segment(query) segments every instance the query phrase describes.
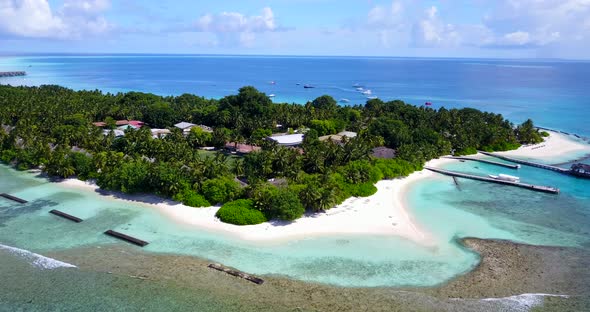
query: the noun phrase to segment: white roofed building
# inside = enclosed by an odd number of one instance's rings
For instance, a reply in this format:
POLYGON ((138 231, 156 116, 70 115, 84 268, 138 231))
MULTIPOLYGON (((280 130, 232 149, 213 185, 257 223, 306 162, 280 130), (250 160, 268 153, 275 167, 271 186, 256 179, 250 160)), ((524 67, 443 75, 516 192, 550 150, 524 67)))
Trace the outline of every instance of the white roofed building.
POLYGON ((287 135, 268 137, 268 139, 277 142, 278 145, 283 146, 297 146, 302 144, 303 142, 304 134, 290 134, 292 135, 287 135))
POLYGON ((213 133, 213 129, 210 127, 203 125, 198 125, 187 122, 183 122, 173 125, 177 128, 181 129, 186 134, 190 132, 192 128, 197 127, 199 127, 205 132, 213 133))

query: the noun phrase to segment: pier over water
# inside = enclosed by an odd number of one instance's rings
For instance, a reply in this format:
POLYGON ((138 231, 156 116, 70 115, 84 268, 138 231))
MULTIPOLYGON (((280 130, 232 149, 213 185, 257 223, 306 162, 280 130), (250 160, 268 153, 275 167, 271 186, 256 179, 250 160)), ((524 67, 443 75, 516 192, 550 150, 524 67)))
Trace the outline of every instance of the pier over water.
POLYGON ((464 178, 474 180, 493 183, 514 186, 531 190, 539 192, 555 194, 559 194, 559 189, 553 187, 545 186, 541 186, 523 183, 502 180, 486 177, 468 174, 462 173, 441 169, 430 167, 425 167, 425 169, 442 174, 454 177, 464 178))
POLYGON ((24 71, 11 71, 7 72, 0 72, 0 77, 11 77, 22 76, 26 76, 26 72, 24 71))
POLYGON ((487 152, 479 151, 482 154, 494 157, 508 161, 525 165, 538 168, 543 169, 549 170, 565 174, 570 174, 570 170, 568 169, 562 168, 560 167, 543 164, 518 159, 514 158, 487 152))
POLYGON ((514 165, 497 162, 488 160, 475 158, 469 157, 443 157, 445 158, 458 160, 463 161, 472 161, 484 163, 499 166, 506 168, 513 169, 519 169, 521 165, 514 165))

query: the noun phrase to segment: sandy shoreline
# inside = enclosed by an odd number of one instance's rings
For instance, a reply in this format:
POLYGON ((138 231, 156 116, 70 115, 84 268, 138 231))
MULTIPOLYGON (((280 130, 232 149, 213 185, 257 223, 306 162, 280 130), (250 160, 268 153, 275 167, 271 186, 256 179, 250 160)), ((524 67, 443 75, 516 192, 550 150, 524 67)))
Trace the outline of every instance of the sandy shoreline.
MULTIPOLYGON (((132 195, 99 191, 113 200, 130 201, 137 204, 143 204, 155 209, 164 216, 169 218, 180 224, 197 227, 203 229, 225 233, 245 240, 256 241, 276 241, 339 234, 357 234, 390 235, 397 236, 427 246, 435 245, 435 238, 416 221, 404 203, 405 199, 405 194, 409 186, 417 181, 434 176, 431 172, 424 170, 412 174, 404 179, 384 180, 377 183, 378 193, 366 198, 350 198, 340 205, 322 214, 307 215, 291 223, 273 221, 257 225, 247 226, 236 226, 222 222, 214 216, 219 207, 197 208, 190 207, 152 195, 132 195)), ((65 187, 84 189, 90 191, 97 191, 98 187, 93 183, 85 182, 75 179, 67 179, 58 183, 65 187)), ((428 166, 439 166, 445 163, 454 161, 447 159, 437 159, 429 162, 428 166)))
MULTIPOLYGON (((245 240, 262 242, 267 241, 277 241, 340 234, 363 234, 397 236, 425 246, 432 246, 436 244, 435 237, 415 220, 405 201, 408 188, 416 182, 433 177, 434 173, 427 170, 422 170, 402 179, 386 180, 377 183, 377 193, 367 198, 350 198, 340 205, 324 213, 308 215, 292 223, 280 222, 269 222, 258 225, 246 226, 237 226, 221 222, 215 215, 219 207, 193 208, 152 195, 130 195, 119 193, 101 192, 116 200, 131 201, 135 203, 144 204, 155 209, 164 216, 180 224, 231 235, 245 240)), ((524 146, 514 151, 502 153, 506 155, 544 160, 571 157, 573 152, 581 155, 590 154, 590 145, 582 141, 575 140, 571 137, 551 131, 550 136, 542 144, 524 146)), ((72 179, 60 182, 63 186, 73 188, 83 188, 95 192, 99 188, 94 184, 72 179)), ((441 166, 454 160, 442 158, 429 161, 426 165, 434 167, 441 166)))
POLYGON ((498 152, 498 154, 517 157, 534 159, 543 161, 560 162, 572 161, 590 154, 590 144, 587 142, 569 135, 551 131, 547 131, 550 135, 542 143, 531 145, 523 145, 517 150, 505 152, 498 152))

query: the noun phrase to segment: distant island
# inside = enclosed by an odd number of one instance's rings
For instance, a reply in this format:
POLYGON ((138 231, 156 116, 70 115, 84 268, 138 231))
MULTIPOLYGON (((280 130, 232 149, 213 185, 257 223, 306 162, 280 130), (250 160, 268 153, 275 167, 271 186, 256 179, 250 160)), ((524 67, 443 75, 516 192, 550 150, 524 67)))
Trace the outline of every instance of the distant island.
POLYGON ((188 94, 167 97, 135 92, 112 94, 99 91, 75 91, 57 86, 25 87, 0 86, 0 160, 21 170, 40 168, 49 175, 62 178, 76 177, 82 180, 93 180, 103 189, 130 193, 151 193, 170 198, 193 207, 221 206, 216 215, 224 222, 240 225, 259 224, 271 219, 289 221, 298 219, 306 212, 321 212, 336 206, 351 196, 366 197, 376 193, 375 183, 381 180, 402 177, 421 169, 426 161, 448 154, 460 155, 473 154, 478 150, 491 151, 513 150, 524 144, 540 143, 547 133, 539 132, 530 120, 516 126, 499 114, 487 113, 474 109, 434 109, 429 106, 414 106, 398 100, 387 102, 372 98, 362 106, 339 106, 331 96, 322 96, 304 105, 292 104, 274 104, 268 96, 252 87, 242 87, 237 94, 214 100, 188 94))
POLYGON ((1 72, 0 70, 0 77, 9 77, 22 76, 26 76, 26 72, 24 71, 19 71, 1 72))

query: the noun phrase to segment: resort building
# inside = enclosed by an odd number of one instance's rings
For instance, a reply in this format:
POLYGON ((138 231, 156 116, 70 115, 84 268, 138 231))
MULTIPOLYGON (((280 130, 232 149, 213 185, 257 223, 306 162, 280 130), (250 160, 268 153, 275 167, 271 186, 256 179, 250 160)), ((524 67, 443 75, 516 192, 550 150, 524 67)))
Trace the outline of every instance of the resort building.
POLYGON ((156 139, 165 137, 166 136, 172 132, 168 129, 151 129, 152 137, 156 139))
POLYGON ((239 154, 247 154, 253 152, 262 150, 261 149, 261 147, 252 145, 244 144, 233 142, 229 142, 225 144, 225 149, 239 154))
POLYGON ((199 127, 205 132, 213 133, 213 129, 210 127, 203 125, 198 125, 187 122, 180 122, 180 123, 173 125, 177 128, 178 128, 182 130, 184 134, 188 134, 191 130, 191 129, 195 127, 199 127))
MULTIPOLYGON (((125 130, 129 128, 138 129, 145 125, 145 123, 141 121, 135 120, 119 120, 115 121, 115 126, 116 126, 121 130, 125 130)), ((107 126, 106 122, 94 122, 93 124, 94 126, 103 128, 107 126)))
POLYGON ((304 134, 292 134, 288 135, 273 136, 266 138, 269 140, 275 141, 278 145, 283 146, 297 146, 302 144, 303 142, 304 134))
POLYGON ((103 135, 107 136, 108 135, 112 132, 115 134, 113 135, 117 138, 126 136, 123 130, 119 130, 117 129, 115 130, 103 130, 103 135))
POLYGON ((392 159, 396 157, 396 150, 394 149, 389 148, 385 147, 377 147, 372 149, 372 156, 376 158, 385 159, 392 159))
POLYGON ((328 135, 320 137, 319 138, 320 141, 324 141, 331 140, 336 143, 341 143, 345 139, 343 138, 351 139, 357 137, 357 132, 345 131, 340 132, 340 133, 332 135, 328 135))

